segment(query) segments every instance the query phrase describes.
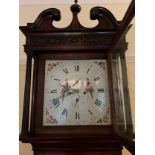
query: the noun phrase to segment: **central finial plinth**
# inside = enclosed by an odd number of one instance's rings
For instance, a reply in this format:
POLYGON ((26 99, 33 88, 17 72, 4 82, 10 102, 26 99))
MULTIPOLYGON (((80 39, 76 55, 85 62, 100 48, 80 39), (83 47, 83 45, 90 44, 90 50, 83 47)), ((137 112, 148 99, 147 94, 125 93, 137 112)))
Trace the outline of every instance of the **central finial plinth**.
POLYGON ((80 12, 81 8, 77 3, 78 3, 78 0, 73 1, 76 3, 71 6, 71 10, 73 13, 74 14, 78 14, 80 12))
POLYGON ((78 0, 75 0, 75 4, 79 3, 78 2, 78 0))

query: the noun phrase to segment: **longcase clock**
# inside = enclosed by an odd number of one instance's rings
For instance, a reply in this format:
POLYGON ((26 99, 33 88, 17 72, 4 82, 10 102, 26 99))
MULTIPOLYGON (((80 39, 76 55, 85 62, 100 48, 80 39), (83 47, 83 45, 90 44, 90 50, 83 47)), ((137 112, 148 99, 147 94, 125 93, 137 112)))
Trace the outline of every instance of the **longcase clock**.
POLYGON ((58 21, 62 18, 59 10, 55 8, 50 8, 40 13, 34 23, 28 23, 27 26, 20 26, 20 30, 24 33, 26 40, 24 47, 27 59, 24 100, 22 130, 21 128, 20 140, 24 143, 28 143, 32 144, 34 155, 46 155, 65 154, 69 155, 74 154, 105 155, 121 155, 122 145, 126 146, 134 155, 133 131, 127 83, 126 72, 125 52, 127 48, 125 37, 122 37, 117 47, 112 52, 108 50, 111 42, 115 34, 119 29, 121 21, 117 21, 111 12, 105 8, 101 7, 95 7, 91 9, 90 14, 91 20, 98 20, 98 25, 93 28, 87 28, 82 26, 78 20, 77 16, 81 9, 76 0, 75 3, 71 6, 71 10, 73 17, 71 24, 66 28, 57 28, 52 25, 52 21, 58 21), (34 62, 32 71, 32 58, 34 62), (33 77, 31 80, 31 73, 33 73, 33 77), (32 100, 29 99, 31 95, 32 100), (32 92, 31 88, 32 83, 32 92))

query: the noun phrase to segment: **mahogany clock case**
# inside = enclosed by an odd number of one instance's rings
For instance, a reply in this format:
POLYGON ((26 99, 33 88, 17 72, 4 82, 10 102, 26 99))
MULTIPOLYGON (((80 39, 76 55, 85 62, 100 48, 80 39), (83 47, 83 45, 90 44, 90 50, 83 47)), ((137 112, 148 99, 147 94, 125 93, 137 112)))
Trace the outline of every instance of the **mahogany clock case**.
POLYGON ((62 152, 53 153, 47 152, 35 152, 35 154, 33 155, 80 155, 78 154, 83 155, 121 155, 121 152, 119 151, 106 151, 104 152, 66 152, 68 153, 62 152))
POLYGON ((20 26, 20 29, 26 37, 26 43, 24 46, 25 53, 27 54, 27 61, 25 85, 24 100, 23 115, 22 128, 20 136, 20 140, 23 142, 32 144, 35 155, 49 155, 49 151, 96 151, 100 154, 98 151, 102 151, 103 154, 112 155, 120 155, 122 147, 126 142, 128 148, 134 153, 134 144, 128 145, 128 140, 122 141, 122 136, 118 136, 116 129, 117 125, 115 112, 113 82, 112 59, 117 59, 120 54, 125 53, 127 46, 125 36, 121 37, 116 49, 109 51, 109 46, 110 46, 115 34, 119 28, 121 22, 116 20, 110 11, 102 7, 95 7, 90 10, 90 19, 99 21, 97 26, 93 28, 86 28, 82 26, 78 20, 78 16, 77 16, 81 9, 77 2, 71 6, 71 10, 73 14, 73 19, 70 25, 66 28, 55 28, 52 23, 54 21, 59 21, 61 18, 61 14, 59 10, 55 8, 52 8, 42 11, 33 24, 28 22, 27 26, 20 26), (94 126, 43 126, 43 98, 45 71, 45 61, 48 60, 82 60, 103 59, 107 59, 108 71, 108 81, 110 98, 111 114, 112 125, 94 126), (32 71, 32 59, 34 59, 34 66, 32 71), (31 72, 33 72, 33 79, 31 79, 31 72), (32 102, 30 102, 30 95, 32 98, 32 102), (31 83, 32 85, 32 92, 31 89, 31 83))

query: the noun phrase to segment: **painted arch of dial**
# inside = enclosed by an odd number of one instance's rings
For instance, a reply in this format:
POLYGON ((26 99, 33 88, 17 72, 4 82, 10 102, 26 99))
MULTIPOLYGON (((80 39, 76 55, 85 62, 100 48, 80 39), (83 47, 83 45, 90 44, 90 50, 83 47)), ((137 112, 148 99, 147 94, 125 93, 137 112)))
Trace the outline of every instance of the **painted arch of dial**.
POLYGON ((45 75, 44 94, 44 98, 43 121, 43 126, 48 126, 69 125, 111 125, 110 103, 109 98, 108 81, 107 68, 107 64, 106 60, 100 60, 45 60, 45 75))

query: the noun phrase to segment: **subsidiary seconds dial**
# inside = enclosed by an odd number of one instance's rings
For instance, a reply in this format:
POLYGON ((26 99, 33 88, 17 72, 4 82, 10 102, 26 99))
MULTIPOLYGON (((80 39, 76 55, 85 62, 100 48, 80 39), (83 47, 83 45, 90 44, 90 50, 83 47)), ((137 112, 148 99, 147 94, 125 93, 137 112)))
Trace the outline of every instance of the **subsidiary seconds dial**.
POLYGON ((44 104, 43 121, 43 125, 46 126, 69 125, 111 125, 110 111, 109 100, 108 85, 107 64, 106 60, 49 60, 45 60, 45 71, 44 94, 44 104))

